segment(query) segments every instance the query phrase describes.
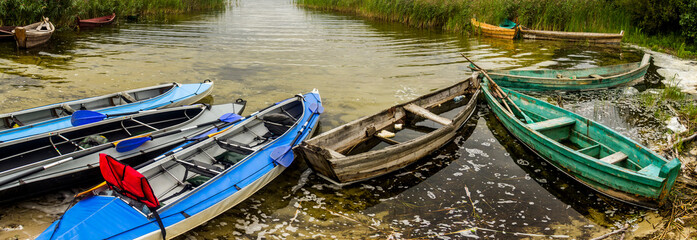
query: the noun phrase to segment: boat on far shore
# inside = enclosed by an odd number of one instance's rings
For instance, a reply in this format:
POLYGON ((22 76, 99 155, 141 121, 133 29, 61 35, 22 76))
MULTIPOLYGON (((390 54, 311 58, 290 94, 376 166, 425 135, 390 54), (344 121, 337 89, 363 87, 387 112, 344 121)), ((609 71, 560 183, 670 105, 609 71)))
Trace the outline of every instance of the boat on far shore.
POLYGON ((547 69, 525 70, 487 70, 489 76, 501 86, 511 88, 516 90, 533 91, 582 91, 600 89, 628 85, 643 80, 650 64, 651 54, 644 54, 641 62, 623 64, 580 69, 559 70, 547 69))
POLYGON ((530 29, 526 27, 520 26, 520 34, 523 39, 550 40, 575 41, 587 42, 596 43, 620 43, 624 35, 624 31, 620 31, 618 34, 614 33, 604 33, 582 32, 574 32, 554 31, 536 30, 530 29))
POLYGON ((46 43, 51 37, 55 30, 55 26, 50 22, 48 18, 43 18, 42 21, 21 27, 17 27, 11 32, 14 34, 17 45, 17 47, 22 48, 31 48, 46 43))
POLYGON ((114 12, 110 15, 88 19, 81 19, 78 15, 76 20, 79 27, 80 28, 87 28, 98 27, 106 25, 112 24, 116 16, 114 12))

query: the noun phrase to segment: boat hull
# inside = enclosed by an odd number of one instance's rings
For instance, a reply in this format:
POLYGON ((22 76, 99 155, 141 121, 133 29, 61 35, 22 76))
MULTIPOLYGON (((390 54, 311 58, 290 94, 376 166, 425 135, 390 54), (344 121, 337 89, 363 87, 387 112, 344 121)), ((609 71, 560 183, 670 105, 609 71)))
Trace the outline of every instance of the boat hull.
POLYGON ((621 86, 626 86, 643 80, 650 64, 650 55, 645 53, 642 62, 575 70, 489 70, 488 73, 491 78, 502 87, 511 88, 516 90, 531 91, 581 91, 602 89, 621 86), (603 75, 599 78, 590 77, 590 75, 603 75), (557 75, 562 77, 549 77, 557 75))
POLYGON ((79 28, 91 28, 103 26, 112 24, 116 16, 114 12, 110 15, 96 18, 88 19, 79 19, 79 16, 77 20, 79 28))
POLYGON ((584 133, 597 137, 604 136, 605 139, 599 140, 599 147, 624 153, 632 159, 641 163, 644 168, 633 170, 604 162, 600 158, 595 158, 581 152, 588 148, 574 150, 554 139, 562 138, 559 133, 550 131, 546 132, 532 130, 529 124, 523 123, 519 118, 511 116, 491 93, 487 83, 483 83, 482 87, 486 100, 494 113, 510 133, 538 155, 561 171, 583 184, 603 194, 622 201, 641 206, 652 208, 662 205, 673 185, 680 169, 680 163, 678 159, 674 159, 669 162, 637 143, 597 123, 537 99, 504 89, 507 94, 522 109, 533 107, 550 114, 557 114, 574 120, 571 126, 571 133, 584 133), (654 159, 652 163, 646 163, 649 158, 654 159))
POLYGON ((410 102, 398 105, 375 115, 361 118, 331 130, 303 143, 295 149, 296 153, 303 158, 314 171, 331 180, 343 184, 348 184, 373 178, 393 172, 411 164, 437 150, 453 139, 459 128, 475 113, 477 100, 479 93, 478 84, 472 79, 466 81, 425 96, 410 102), (406 114, 405 105, 414 104, 427 108, 442 106, 444 110, 452 103, 451 99, 472 90, 461 104, 460 109, 450 123, 428 133, 413 139, 378 150, 364 152, 353 155, 344 156, 340 153, 370 140, 360 136, 355 140, 346 140, 371 131, 377 131, 390 127, 396 119, 402 119, 406 114), (377 130, 368 130, 373 128, 377 130))
POLYGON ((485 36, 490 37, 506 39, 514 39, 518 34, 518 27, 514 27, 513 29, 508 29, 477 21, 476 19, 472 18, 471 23, 474 27, 478 28, 481 34, 485 36))
POLYGON ((623 31, 618 34, 595 33, 579 32, 572 32, 552 31, 534 30, 522 28, 520 29, 520 33, 523 39, 546 40, 576 41, 579 42, 602 43, 612 43, 617 44, 621 42, 623 37, 623 31))
MULTIPOLYGON (((321 104, 318 91, 300 97, 295 97, 273 105, 244 119, 235 125, 206 136, 202 141, 173 150, 171 155, 165 155, 138 169, 149 181, 162 206, 157 210, 165 228, 168 239, 181 234, 209 220, 240 203, 256 192, 282 173, 290 163, 281 161, 273 156, 276 151, 287 146, 293 147, 300 141, 310 136, 318 123, 321 104), (210 161, 226 152, 235 151, 228 148, 232 143, 245 145, 255 150, 231 165, 202 184, 188 190, 183 194, 174 193, 178 184, 170 178, 184 174, 184 179, 188 179, 182 171, 182 161, 210 161), (270 141, 263 140, 262 144, 252 145, 237 142, 243 140, 262 141, 252 135, 267 136, 258 131, 273 125, 268 122, 272 114, 283 114, 283 107, 289 108, 284 112, 294 120, 292 126, 270 141)), ((126 203, 127 199, 107 194, 87 197, 79 202, 65 213, 62 218, 52 224, 36 239, 71 239, 88 233, 91 238, 106 239, 163 239, 162 233, 156 220, 126 203)))
POLYGON ((32 48, 43 44, 47 42, 51 37, 55 30, 55 26, 51 22, 47 22, 48 26, 48 30, 35 30, 44 22, 40 22, 32 24, 22 27, 18 27, 13 30, 15 37, 17 47, 22 48, 32 48))

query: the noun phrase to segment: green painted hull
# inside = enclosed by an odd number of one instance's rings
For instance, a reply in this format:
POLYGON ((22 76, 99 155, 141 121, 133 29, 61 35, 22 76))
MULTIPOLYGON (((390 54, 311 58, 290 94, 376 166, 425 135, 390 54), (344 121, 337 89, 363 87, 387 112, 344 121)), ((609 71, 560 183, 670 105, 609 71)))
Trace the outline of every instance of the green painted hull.
POLYGON ((565 70, 488 70, 489 75, 495 82, 501 86, 518 90, 531 91, 551 91, 555 90, 572 91, 578 91, 600 89, 626 85, 642 80, 647 71, 649 65, 650 55, 646 53, 641 62, 583 69, 565 70), (590 75, 599 75, 601 78, 590 77, 590 75))
POLYGON ((481 86, 488 104, 497 117, 513 135, 551 164, 580 182, 604 194, 623 201, 647 207, 656 207, 662 205, 673 185, 680 170, 680 161, 676 158, 668 161, 647 148, 624 136, 602 125, 578 115, 540 100, 504 88, 503 90, 534 123, 527 124, 520 113, 511 105, 517 116, 511 115, 491 93, 488 80, 483 80, 481 86), (625 158, 612 158, 624 155, 625 158))

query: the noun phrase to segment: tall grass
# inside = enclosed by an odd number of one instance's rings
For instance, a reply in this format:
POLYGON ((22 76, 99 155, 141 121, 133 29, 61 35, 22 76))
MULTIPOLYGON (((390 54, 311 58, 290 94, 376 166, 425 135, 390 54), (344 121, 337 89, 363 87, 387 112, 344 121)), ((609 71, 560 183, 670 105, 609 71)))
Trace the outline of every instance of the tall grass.
POLYGON ((401 22, 415 27, 434 28, 452 31, 465 31, 470 30, 469 19, 475 17, 481 21, 496 24, 507 18, 532 29, 566 31, 616 33, 625 30, 625 35, 624 41, 672 53, 679 57, 688 58, 697 58, 697 47, 693 44, 687 44, 688 40, 677 33, 669 34, 650 35, 642 32, 634 23, 630 12, 616 1, 598 0, 439 0, 296 0, 297 4, 306 7, 356 13, 361 15, 378 19, 401 22))
POLYGON ((35 22, 40 21, 42 16, 48 16, 57 28, 74 26, 76 17, 89 18, 107 15, 115 12, 119 17, 134 16, 145 16, 174 13, 181 13, 185 12, 220 8, 224 7, 227 0, 0 0, 0 26, 15 25, 24 25, 35 22))

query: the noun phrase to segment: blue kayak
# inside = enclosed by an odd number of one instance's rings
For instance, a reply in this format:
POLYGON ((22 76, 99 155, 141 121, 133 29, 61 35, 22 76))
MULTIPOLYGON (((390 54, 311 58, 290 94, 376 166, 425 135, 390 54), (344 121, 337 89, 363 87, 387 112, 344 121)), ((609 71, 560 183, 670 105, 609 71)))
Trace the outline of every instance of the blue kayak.
POLYGON ((192 104, 206 96, 212 91, 213 82, 207 81, 202 83, 190 84, 182 84, 174 83, 144 88, 95 97, 43 106, 0 115, 0 142, 7 142, 38 134, 54 131, 72 126, 70 119, 72 113, 78 110, 89 110, 111 115, 130 113, 135 113, 139 111, 192 104))
POLYGON ((310 93, 282 101, 251 115, 235 125, 206 135, 170 153, 154 159, 146 165, 137 167, 137 171, 121 165, 114 159, 102 154, 100 161, 100 169, 108 184, 91 189, 80 195, 82 199, 42 233, 37 239, 168 239, 184 233, 206 222, 243 201, 281 174, 294 160, 292 148, 311 136, 323 111, 319 94, 316 90, 310 93), (129 185, 129 181, 143 184, 129 185))

